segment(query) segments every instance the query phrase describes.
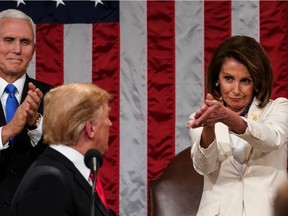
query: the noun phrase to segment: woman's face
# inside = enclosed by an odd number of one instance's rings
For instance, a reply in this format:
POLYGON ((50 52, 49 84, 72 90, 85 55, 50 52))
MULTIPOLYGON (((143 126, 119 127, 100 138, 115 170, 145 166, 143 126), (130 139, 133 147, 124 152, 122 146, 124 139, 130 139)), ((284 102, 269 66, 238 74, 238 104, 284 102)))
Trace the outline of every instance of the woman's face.
POLYGON ((250 74, 246 67, 234 58, 230 57, 225 59, 220 71, 219 76, 219 80, 218 80, 220 87, 220 91, 222 98, 226 103, 226 106, 233 111, 240 114, 253 98, 254 87, 254 83, 250 74))

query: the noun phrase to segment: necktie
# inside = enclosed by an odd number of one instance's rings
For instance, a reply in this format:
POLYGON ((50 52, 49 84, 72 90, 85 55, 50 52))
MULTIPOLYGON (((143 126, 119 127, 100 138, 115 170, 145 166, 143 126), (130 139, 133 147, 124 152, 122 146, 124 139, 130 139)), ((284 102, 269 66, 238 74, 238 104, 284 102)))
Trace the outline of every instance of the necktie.
POLYGON ((19 106, 17 99, 15 96, 15 92, 16 88, 13 84, 8 84, 5 89, 5 91, 8 95, 6 102, 6 119, 7 123, 10 122, 14 115, 16 111, 18 106, 19 106))
MULTIPOLYGON (((99 196, 102 202, 107 209, 108 209, 108 207, 105 197, 103 188, 101 183, 96 177, 96 184, 95 191, 99 196)), ((92 182, 93 182, 94 176, 92 172, 91 171, 89 177, 92 182)))
MULTIPOLYGON (((5 107, 6 115, 6 121, 7 123, 10 122, 14 115, 19 105, 16 96, 15 98, 15 93, 16 87, 12 84, 8 84, 5 89, 5 91, 8 95, 6 102, 6 109, 5 107)), ((9 138, 11 145, 13 145, 14 137, 9 138)))

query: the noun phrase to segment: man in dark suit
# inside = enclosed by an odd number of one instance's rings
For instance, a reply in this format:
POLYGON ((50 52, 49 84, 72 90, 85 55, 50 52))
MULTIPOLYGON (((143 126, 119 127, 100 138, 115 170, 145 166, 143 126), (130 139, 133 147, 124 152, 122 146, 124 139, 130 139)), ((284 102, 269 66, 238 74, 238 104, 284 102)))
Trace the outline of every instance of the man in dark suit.
POLYGON ((42 132, 42 117, 43 111, 42 98, 45 93, 50 90, 51 86, 33 79, 29 78, 26 72, 36 48, 35 37, 35 26, 31 18, 20 11, 16 10, 5 10, 0 13, 0 94, 1 98, 0 115, 0 209, 0 216, 8 216, 11 202, 14 194, 25 172, 31 164, 43 151, 46 145, 42 144, 41 140, 42 132), (8 98, 12 98, 17 105, 15 108, 16 112, 10 113, 11 110, 8 104, 8 98), (8 84, 14 88, 12 97, 7 90, 8 84))
POLYGON ((13 199, 11 216, 62 216, 66 215, 73 216, 91 216, 91 208, 93 205, 95 216, 108 216, 115 215, 101 199, 101 193, 92 192, 92 182, 89 182, 90 169, 85 166, 84 157, 88 150, 92 149, 96 149, 102 154, 106 153, 108 149, 109 129, 112 125, 108 115, 110 110, 109 103, 111 96, 106 91, 90 83, 71 83, 54 88, 47 93, 44 98, 43 134, 44 142, 49 145, 41 156, 35 160, 24 176, 13 199), (95 201, 92 206, 92 194, 95 194, 95 201))

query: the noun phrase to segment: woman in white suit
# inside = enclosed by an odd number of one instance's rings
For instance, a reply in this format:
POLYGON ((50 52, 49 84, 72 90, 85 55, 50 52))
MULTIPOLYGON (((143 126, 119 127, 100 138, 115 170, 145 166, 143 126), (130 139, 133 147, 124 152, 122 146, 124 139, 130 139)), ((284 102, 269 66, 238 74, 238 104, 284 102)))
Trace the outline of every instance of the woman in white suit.
POLYGON ((245 36, 233 36, 219 45, 214 54, 207 69, 207 94, 204 104, 194 113, 190 115, 187 125, 190 130, 190 135, 192 144, 191 155, 195 170, 204 176, 204 185, 202 197, 197 216, 271 216, 273 212, 273 203, 276 190, 280 183, 286 179, 288 131, 288 100, 284 98, 270 99, 273 85, 273 74, 270 62, 263 48, 255 39, 245 36))

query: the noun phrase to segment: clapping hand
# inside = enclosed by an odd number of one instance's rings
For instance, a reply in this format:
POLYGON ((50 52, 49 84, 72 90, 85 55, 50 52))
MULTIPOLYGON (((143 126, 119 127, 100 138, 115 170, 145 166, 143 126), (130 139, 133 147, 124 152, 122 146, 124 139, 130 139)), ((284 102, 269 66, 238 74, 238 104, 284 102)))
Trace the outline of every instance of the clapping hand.
POLYGON ((187 128, 194 128, 206 126, 208 127, 210 126, 214 127, 215 123, 221 121, 225 112, 225 108, 221 102, 217 100, 214 99, 212 95, 208 93, 206 96, 205 103, 195 112, 194 119, 191 119, 187 124, 187 128))

